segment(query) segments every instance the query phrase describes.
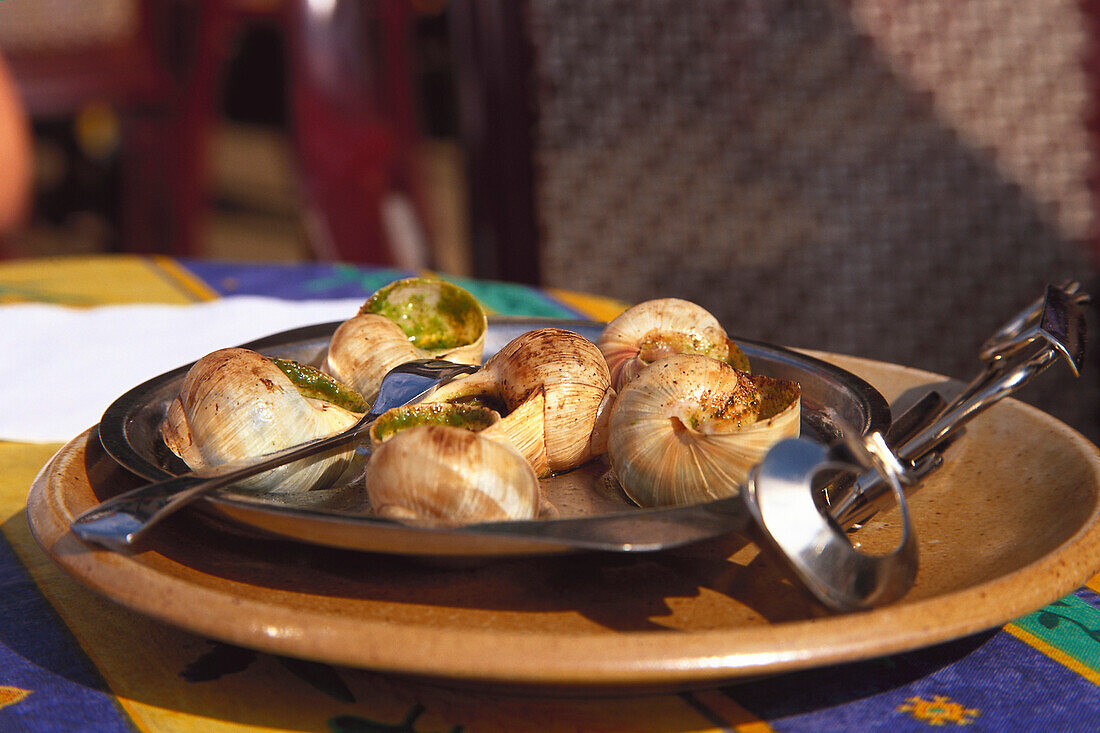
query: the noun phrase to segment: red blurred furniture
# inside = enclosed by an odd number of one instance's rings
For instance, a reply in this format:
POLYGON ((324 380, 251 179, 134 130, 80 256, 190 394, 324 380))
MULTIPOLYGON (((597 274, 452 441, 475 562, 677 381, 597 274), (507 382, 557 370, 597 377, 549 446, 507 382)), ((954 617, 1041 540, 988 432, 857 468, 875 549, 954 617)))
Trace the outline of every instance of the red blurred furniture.
POLYGON ((93 102, 107 102, 117 109, 122 123, 120 249, 132 252, 162 252, 184 257, 196 253, 208 200, 208 151, 211 128, 218 112, 221 81, 235 35, 250 21, 276 22, 287 40, 293 142, 298 156, 312 249, 319 258, 386 264, 425 265, 418 237, 414 164, 415 116, 412 108, 409 51, 412 11, 406 0, 307 2, 303 0, 149 0, 118 2, 132 8, 136 20, 115 34, 83 42, 27 44, 4 50, 32 118, 63 117, 93 102), (394 211, 400 226, 387 225, 386 208, 394 211))
POLYGON ((299 160, 310 234, 315 252, 323 258, 406 266, 424 266, 428 264, 419 223, 414 151, 417 128, 412 99, 410 49, 413 14, 408 0, 381 0, 367 3, 354 0, 335 0, 325 3, 291 0, 287 3, 288 77, 292 137, 299 160))
MULTIPOLYGON (((121 128, 120 164, 119 247, 126 251, 189 254, 198 235, 206 172, 204 152, 209 133, 214 90, 213 80, 219 58, 208 50, 224 48, 226 9, 220 0, 199 5, 169 0, 151 0, 135 3, 125 2, 70 6, 66 22, 57 24, 72 31, 81 26, 80 12, 93 13, 109 7, 120 21, 118 29, 104 29, 85 38, 40 36, 4 49, 32 120, 71 116, 90 103, 107 103, 118 111, 121 128)), ((20 8, 9 8, 13 13, 9 22, 30 22, 32 16, 19 14, 20 8)))

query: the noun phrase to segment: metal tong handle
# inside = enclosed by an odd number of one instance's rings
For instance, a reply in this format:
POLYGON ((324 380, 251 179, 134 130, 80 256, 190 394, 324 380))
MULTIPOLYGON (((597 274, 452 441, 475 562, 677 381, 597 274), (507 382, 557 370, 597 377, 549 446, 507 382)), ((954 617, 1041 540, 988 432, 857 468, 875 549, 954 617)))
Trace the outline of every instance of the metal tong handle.
POLYGON ((830 447, 804 438, 784 440, 772 448, 753 472, 739 496, 754 524, 756 544, 782 565, 816 599, 832 610, 847 611, 868 608, 898 600, 912 587, 918 569, 917 544, 910 520, 901 477, 904 470, 880 434, 876 432, 862 439, 850 438, 830 447), (838 471, 872 474, 890 488, 900 507, 902 536, 893 551, 873 556, 859 551, 827 514, 821 512, 813 500, 814 477, 823 471, 838 471))
MULTIPOLYGON (((1045 295, 1008 322, 983 347, 981 358, 987 365, 940 414, 932 423, 894 449, 906 470, 901 479, 911 490, 940 463, 937 448, 953 437, 965 424, 1003 398, 1017 391, 1060 357, 1068 363, 1075 376, 1079 375, 1084 359, 1085 323, 1083 308, 1089 296, 1080 292, 1075 282, 1060 287, 1048 286, 1045 295)), ((869 475, 859 479, 832 507, 832 518, 842 527, 849 528, 862 524, 879 511, 892 505, 893 499, 880 479, 869 475)))
POLYGON ((771 553, 819 601, 833 610, 849 611, 888 603, 903 596, 914 583, 918 564, 917 546, 905 498, 941 461, 939 447, 959 432, 963 425, 1007 395, 1016 391, 1061 356, 1078 375, 1083 359, 1085 325, 1082 308, 1088 296, 1077 293, 1076 287, 1048 288, 1043 298, 1006 324, 982 349, 987 368, 927 425, 892 451, 879 432, 861 439, 850 437, 831 447, 799 438, 777 443, 754 470, 740 496, 755 525, 757 545, 771 553), (864 522, 878 511, 897 503, 900 512, 901 538, 894 550, 880 556, 860 553, 848 539, 846 530, 864 522), (857 477, 830 512, 820 510, 814 500, 816 475, 838 470, 857 477))

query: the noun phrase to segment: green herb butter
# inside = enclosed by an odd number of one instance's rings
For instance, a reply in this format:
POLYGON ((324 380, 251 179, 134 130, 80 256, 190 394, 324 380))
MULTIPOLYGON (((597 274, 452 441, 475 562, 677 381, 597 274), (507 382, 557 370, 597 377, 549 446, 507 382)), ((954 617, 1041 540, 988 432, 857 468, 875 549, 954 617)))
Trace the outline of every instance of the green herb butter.
POLYGON ((381 315, 397 323, 415 346, 428 350, 445 350, 472 343, 478 339, 484 330, 484 312, 475 298, 467 291, 446 281, 423 278, 410 278, 392 283, 373 294, 359 311, 381 315))
POLYGON ((314 367, 291 360, 275 358, 270 358, 271 362, 287 376, 303 396, 326 401, 351 412, 364 413, 368 410, 363 397, 353 389, 339 382, 314 367))

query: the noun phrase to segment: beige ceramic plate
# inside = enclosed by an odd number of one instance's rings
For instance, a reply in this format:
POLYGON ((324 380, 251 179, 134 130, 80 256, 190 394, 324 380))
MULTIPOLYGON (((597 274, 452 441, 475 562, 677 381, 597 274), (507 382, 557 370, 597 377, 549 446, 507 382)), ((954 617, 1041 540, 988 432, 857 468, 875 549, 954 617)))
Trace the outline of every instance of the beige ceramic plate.
MULTIPOLYGON (((948 454, 946 464, 911 501, 922 561, 916 585, 903 602, 857 615, 828 616, 809 603, 746 543, 733 535, 661 553, 524 558, 458 566, 243 536, 194 515, 172 517, 138 553, 123 555, 84 545, 67 530, 71 519, 97 502, 137 483, 103 453, 93 430, 68 444, 41 473, 32 488, 27 508, 34 535, 57 564, 90 587, 128 607, 202 635, 279 654, 377 670, 467 682, 603 692, 707 686, 751 676, 855 660, 917 648, 995 627, 1053 601, 1087 581, 1100 566, 1100 459, 1097 448, 1054 418, 1008 399, 977 419, 948 454)), ((934 375, 875 362, 824 356, 870 381, 890 399, 938 381, 934 375)), ((867 547, 887 546, 894 529, 888 515, 855 535, 867 547)))

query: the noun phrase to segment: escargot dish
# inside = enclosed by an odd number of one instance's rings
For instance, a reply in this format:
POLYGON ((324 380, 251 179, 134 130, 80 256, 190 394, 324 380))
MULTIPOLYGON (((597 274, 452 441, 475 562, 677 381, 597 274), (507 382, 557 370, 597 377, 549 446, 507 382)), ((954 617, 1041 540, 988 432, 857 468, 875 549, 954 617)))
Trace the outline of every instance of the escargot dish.
MULTIPOLYGON (((248 349, 230 348, 211 353, 196 362, 185 375, 178 396, 170 403, 160 430, 167 446, 193 470, 258 456, 347 429, 356 422, 365 408, 360 395, 309 366, 268 358, 248 349)), ((335 485, 353 467, 355 452, 351 451, 304 460, 280 467, 242 483, 251 488, 262 488, 277 492, 296 492, 335 485)))
POLYGON ((331 338, 323 370, 338 380, 351 386, 370 400, 375 395, 383 376, 398 364, 422 358, 439 358, 466 364, 480 364, 488 321, 482 307, 469 292, 444 280, 428 278, 408 278, 396 281, 377 291, 366 301, 357 314, 340 325, 331 338))
POLYGON ((612 386, 618 391, 649 364, 666 356, 683 353, 704 355, 723 361, 741 371, 750 371, 748 360, 742 351, 729 337, 717 319, 702 307, 689 301, 672 298, 645 301, 629 308, 605 326, 597 342, 598 347, 606 359, 612 379, 612 386))
MULTIPOLYGON (((274 500, 317 509, 324 493, 350 511, 413 525, 455 527, 473 523, 580 516, 699 503, 735 495, 774 443, 799 434, 802 406, 800 384, 771 377, 776 362, 767 349, 748 348, 762 373, 750 373, 748 359, 711 314, 689 301, 667 298, 635 305, 604 326, 582 323, 569 330, 544 321, 517 329, 508 321, 490 339, 501 344, 500 334, 517 333, 474 372, 455 377, 413 403, 389 409, 372 423, 368 443, 295 462, 240 483, 240 488, 282 494, 274 500)), ((165 444, 193 470, 258 456, 348 429, 365 414, 385 373, 397 364, 426 357, 478 363, 489 328, 483 309, 468 293, 441 280, 410 278, 392 283, 371 296, 357 314, 333 329, 318 327, 316 336, 273 349, 267 341, 256 343, 263 354, 244 348, 221 349, 197 361, 179 382, 158 429, 165 444), (306 364, 271 355, 288 355, 306 364)))
POLYGON ((627 496, 643 508, 695 503, 734 495, 771 446, 783 438, 798 436, 800 420, 800 389, 797 384, 742 372, 721 361, 698 355, 674 355, 657 361, 645 368, 619 393, 611 413, 608 437, 608 453, 613 471, 627 496))

